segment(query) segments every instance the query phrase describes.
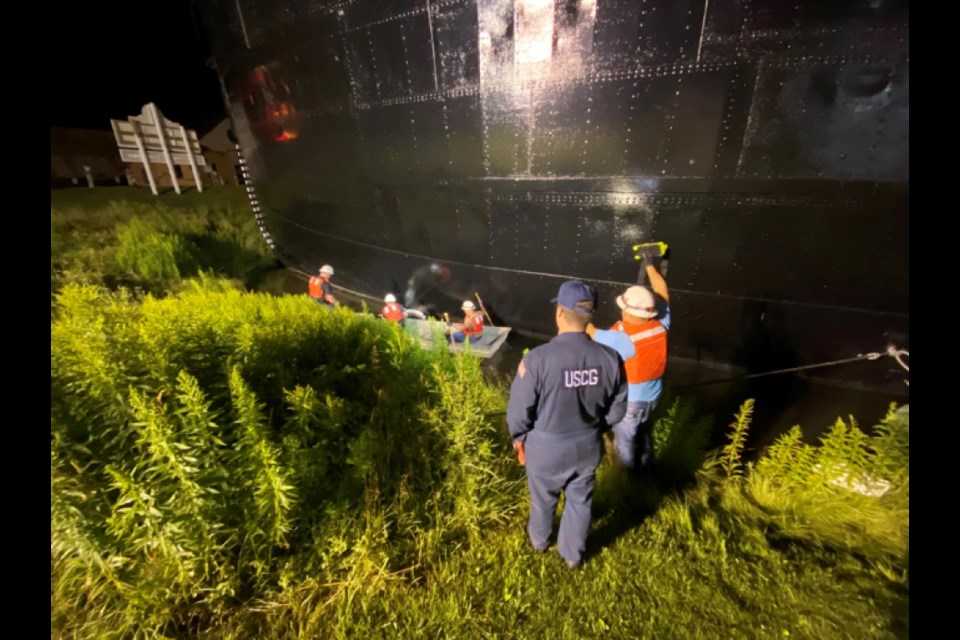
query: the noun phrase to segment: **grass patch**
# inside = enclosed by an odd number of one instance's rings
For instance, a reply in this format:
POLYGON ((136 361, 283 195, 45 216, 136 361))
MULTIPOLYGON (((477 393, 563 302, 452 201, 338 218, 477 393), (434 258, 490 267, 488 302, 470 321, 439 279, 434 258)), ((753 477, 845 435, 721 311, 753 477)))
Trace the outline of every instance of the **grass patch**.
POLYGON ((211 272, 250 288, 266 271, 276 268, 276 262, 265 243, 241 188, 220 188, 204 192, 188 191, 181 196, 169 195, 156 198, 144 189, 118 188, 56 190, 51 192, 51 289, 53 293, 69 282, 103 285, 113 289, 124 287, 160 294, 177 288, 181 279, 194 276, 201 271, 211 272))
POLYGON ((160 205, 170 208, 193 208, 204 207, 241 209, 249 206, 245 189, 241 187, 227 187, 209 188, 201 194, 193 188, 184 189, 179 196, 170 188, 161 189, 160 196, 155 196, 146 188, 119 186, 119 187, 51 189, 51 208, 62 211, 74 208, 89 212, 101 210, 116 204, 125 205, 129 204, 160 205))

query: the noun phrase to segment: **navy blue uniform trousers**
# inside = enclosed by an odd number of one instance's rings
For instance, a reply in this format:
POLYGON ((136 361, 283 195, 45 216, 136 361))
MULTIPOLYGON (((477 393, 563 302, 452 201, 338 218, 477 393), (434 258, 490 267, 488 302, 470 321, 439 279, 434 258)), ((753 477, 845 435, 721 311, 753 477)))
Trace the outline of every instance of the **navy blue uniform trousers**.
POLYGON ((552 531, 553 520, 561 491, 565 492, 565 504, 561 519, 557 540, 558 553, 568 562, 579 563, 582 559, 591 518, 592 499, 596 470, 602 458, 603 446, 598 433, 592 433, 573 441, 568 437, 559 439, 535 430, 528 435, 525 445, 526 467, 531 506, 527 529, 531 544, 540 551, 547 548, 552 531))

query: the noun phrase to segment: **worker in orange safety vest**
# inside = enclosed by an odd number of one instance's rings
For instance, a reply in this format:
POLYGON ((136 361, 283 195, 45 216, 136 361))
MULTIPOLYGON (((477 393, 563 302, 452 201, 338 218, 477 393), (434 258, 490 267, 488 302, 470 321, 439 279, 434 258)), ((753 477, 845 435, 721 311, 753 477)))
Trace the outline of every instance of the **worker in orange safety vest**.
POLYGON ((330 283, 330 277, 334 275, 333 267, 325 264, 319 269, 319 275, 312 276, 309 280, 308 286, 310 297, 315 301, 325 306, 332 307, 336 305, 337 301, 333 295, 332 285, 330 283))
POLYGON ((468 300, 463 303, 461 309, 465 314, 464 323, 453 325, 454 332, 450 337, 453 342, 460 343, 464 342, 468 337, 474 341, 482 335, 484 327, 483 315, 476 307, 472 301, 468 300))
POLYGON ((627 414, 622 421, 612 426, 615 450, 622 465, 631 470, 646 467, 652 460, 652 427, 650 417, 658 402, 662 391, 662 380, 667 360, 667 335, 671 322, 668 287, 665 280, 649 258, 645 258, 643 267, 653 291, 643 286, 631 286, 615 300, 622 311, 621 319, 608 330, 598 330, 592 324, 587 327, 587 332, 595 341, 615 349, 624 361, 629 386, 627 414))
POLYGON ((381 317, 392 322, 397 322, 403 327, 406 315, 404 309, 397 301, 396 297, 392 294, 387 294, 384 299, 385 304, 381 311, 381 317))

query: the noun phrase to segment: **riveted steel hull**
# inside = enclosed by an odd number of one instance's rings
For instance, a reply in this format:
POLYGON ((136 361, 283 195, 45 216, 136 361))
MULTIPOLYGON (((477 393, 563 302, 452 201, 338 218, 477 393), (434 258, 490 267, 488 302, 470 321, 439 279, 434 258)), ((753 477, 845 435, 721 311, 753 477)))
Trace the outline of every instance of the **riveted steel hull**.
MULTIPOLYGON (((282 260, 310 272, 329 262, 338 270, 333 282, 379 298, 391 291, 411 303, 453 313, 477 291, 495 320, 521 330, 550 335, 554 329, 549 300, 562 280, 575 277, 595 283, 601 292, 600 324, 615 320, 614 296, 638 276, 630 245, 660 239, 672 247, 666 267, 674 318, 670 347, 672 356, 755 371, 809 364, 880 350, 891 340, 908 349, 908 18, 906 2, 783 0, 415 0, 274 3, 270 0, 206 0, 204 12, 230 112, 252 177, 264 229, 282 260)), ((904 389, 902 370, 890 360, 819 370, 820 375, 893 390, 904 389)))

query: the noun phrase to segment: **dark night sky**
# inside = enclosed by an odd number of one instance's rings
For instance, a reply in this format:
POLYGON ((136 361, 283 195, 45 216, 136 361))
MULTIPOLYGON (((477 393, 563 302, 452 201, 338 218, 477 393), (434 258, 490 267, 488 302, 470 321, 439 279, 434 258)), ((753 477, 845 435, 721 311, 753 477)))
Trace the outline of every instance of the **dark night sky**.
POLYGON ((210 51, 196 0, 133 1, 99 0, 91 3, 71 3, 51 8, 55 59, 51 76, 51 126, 110 129, 110 118, 121 119, 138 114, 145 103, 154 101, 165 116, 203 134, 226 115, 217 74, 206 64, 210 51))

